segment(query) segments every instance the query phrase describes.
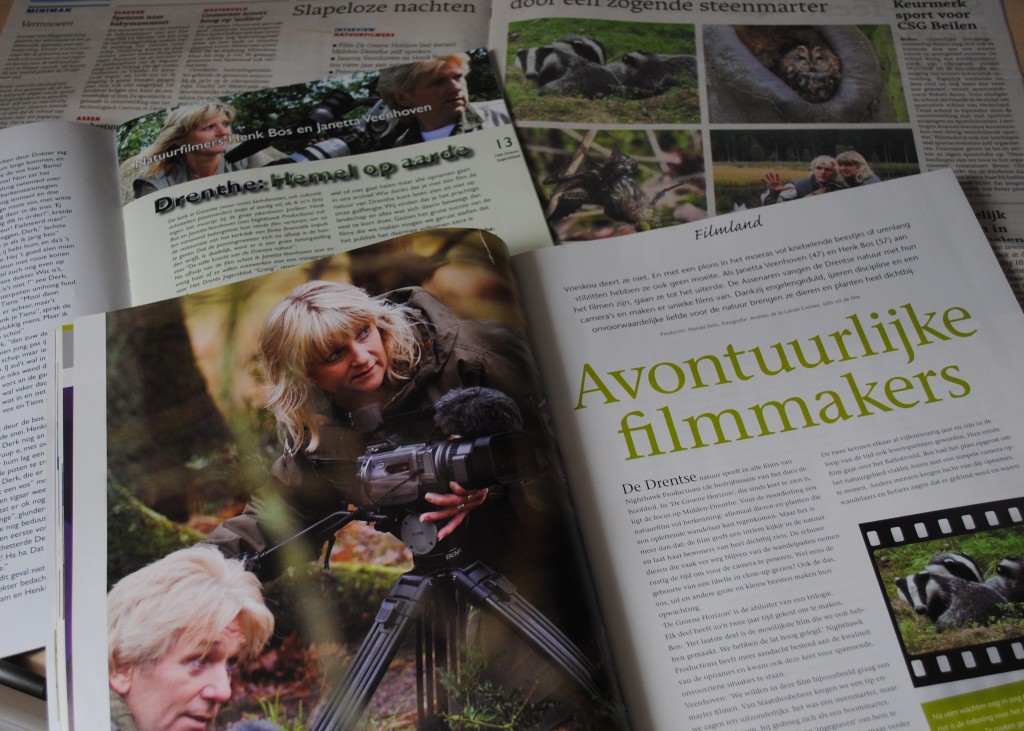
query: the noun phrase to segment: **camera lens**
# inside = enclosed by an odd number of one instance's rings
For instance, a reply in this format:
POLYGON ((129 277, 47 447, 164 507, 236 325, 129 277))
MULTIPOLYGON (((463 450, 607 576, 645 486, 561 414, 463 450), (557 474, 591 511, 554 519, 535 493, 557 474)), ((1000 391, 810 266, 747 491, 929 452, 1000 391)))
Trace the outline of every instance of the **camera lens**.
POLYGON ((457 439, 439 443, 436 448, 436 460, 438 474, 457 482, 465 489, 480 489, 491 485, 518 481, 535 472, 534 453, 528 437, 521 432, 507 432, 473 439, 457 439))
POLYGON ((302 162, 314 160, 322 160, 352 154, 352 151, 347 143, 343 140, 339 138, 329 138, 291 154, 289 158, 297 162, 302 162))

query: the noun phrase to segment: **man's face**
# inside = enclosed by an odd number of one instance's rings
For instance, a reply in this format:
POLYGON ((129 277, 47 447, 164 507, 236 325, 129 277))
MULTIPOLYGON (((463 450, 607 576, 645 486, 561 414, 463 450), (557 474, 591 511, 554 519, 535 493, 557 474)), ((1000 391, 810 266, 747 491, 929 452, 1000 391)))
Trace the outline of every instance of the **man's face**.
POLYGON ((179 641, 153 665, 144 669, 136 667, 118 668, 110 673, 110 686, 121 696, 132 715, 139 731, 204 731, 211 728, 221 705, 231 698, 231 676, 238 657, 246 643, 240 621, 237 617, 219 633, 210 647, 187 645, 179 641))
POLYGON ((458 63, 449 61, 435 73, 422 76, 411 91, 395 94, 396 100, 406 108, 430 107, 430 110, 416 115, 422 128, 426 130, 433 130, 456 122, 460 113, 468 106, 468 90, 466 78, 462 66, 458 63))
POLYGON ((816 180, 821 183, 827 183, 832 181, 835 176, 835 171, 833 166, 827 163, 816 163, 813 170, 816 180))
POLYGON ((317 386, 330 393, 345 389, 350 389, 365 393, 372 393, 384 384, 388 363, 388 358, 379 329, 371 323, 361 328, 354 336, 339 345, 322 359, 310 366, 310 376, 317 386))

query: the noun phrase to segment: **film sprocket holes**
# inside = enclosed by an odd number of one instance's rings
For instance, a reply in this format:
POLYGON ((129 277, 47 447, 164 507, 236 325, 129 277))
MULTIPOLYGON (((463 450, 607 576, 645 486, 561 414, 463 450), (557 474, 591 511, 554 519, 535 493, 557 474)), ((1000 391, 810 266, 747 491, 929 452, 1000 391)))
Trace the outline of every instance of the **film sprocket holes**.
MULTIPOLYGON (((923 555, 950 552, 981 538, 1005 547, 1006 554, 981 567, 986 581, 1000 587, 1005 585, 997 576, 996 565, 1005 557, 1024 558, 1024 497, 921 513, 860 524, 860 530, 869 554, 913 684, 918 687, 1024 669, 1024 638, 1018 613, 1024 605, 1003 604, 1008 610, 1008 626, 997 625, 988 629, 948 629, 938 634, 938 641, 931 645, 942 649, 927 649, 917 646, 921 638, 905 637, 900 625, 900 617, 914 611, 897 593, 895 580, 908 572, 897 569, 901 553, 914 552, 923 555), (982 633, 991 639, 976 639, 982 633)), ((914 628, 933 640, 930 617, 921 614, 903 622, 922 625, 914 628)))

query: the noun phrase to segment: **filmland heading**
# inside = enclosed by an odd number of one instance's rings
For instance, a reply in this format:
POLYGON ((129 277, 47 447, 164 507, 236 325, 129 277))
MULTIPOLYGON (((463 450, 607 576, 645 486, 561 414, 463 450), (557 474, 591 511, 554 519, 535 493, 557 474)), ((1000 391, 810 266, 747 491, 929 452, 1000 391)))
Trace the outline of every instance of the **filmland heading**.
POLYGON ((733 233, 740 231, 762 227, 763 225, 760 213, 755 219, 746 221, 738 222, 734 220, 730 220, 725 224, 719 224, 711 223, 695 231, 695 240, 707 239, 719 235, 733 233))

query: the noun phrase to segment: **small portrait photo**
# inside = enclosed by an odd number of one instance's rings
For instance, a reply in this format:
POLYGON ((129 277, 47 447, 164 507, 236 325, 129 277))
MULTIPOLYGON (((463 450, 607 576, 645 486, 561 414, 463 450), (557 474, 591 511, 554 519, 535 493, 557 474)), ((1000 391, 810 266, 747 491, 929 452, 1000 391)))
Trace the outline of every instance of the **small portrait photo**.
POLYGON ((919 173, 920 167, 912 131, 908 129, 774 129, 770 130, 715 130, 711 132, 711 151, 716 213, 721 214, 859 187, 919 173))
POLYGON ((890 539, 870 550, 874 569, 914 684, 920 686, 1024 667, 1024 658, 1012 648, 1024 635, 1024 526, 1021 522, 1020 501, 1005 501, 910 516, 861 527, 863 533, 890 539))
POLYGON ((571 18, 546 18, 510 23, 506 64, 506 95, 518 122, 567 122, 589 124, 696 124, 701 122, 695 34, 693 24, 662 24, 571 18))
POLYGON ((557 243, 610 237, 705 219, 707 212, 703 150, 700 132, 684 130, 589 130, 522 128, 519 132, 537 187, 541 192, 545 215, 557 243))
POLYGON ((163 731, 180 727, 159 719, 201 718, 211 729, 272 728, 398 729, 456 727, 455 719, 480 717, 506 728, 532 728, 551 716, 574 727, 618 729, 619 704, 591 604, 592 589, 577 569, 581 553, 535 363, 527 345, 522 307, 504 242, 486 230, 447 228, 418 232, 238 283, 107 315, 107 580, 110 633, 109 664, 112 714, 127 728, 163 731), (505 616, 498 589, 518 614, 505 616), (570 673, 559 672, 565 657, 577 662, 570 673), (152 635, 154 642, 140 647, 130 639, 152 635))
POLYGON ((909 119, 891 28, 886 25, 850 26, 792 26, 708 25, 703 30, 709 116, 711 123, 769 124, 774 123, 907 123, 909 119))

